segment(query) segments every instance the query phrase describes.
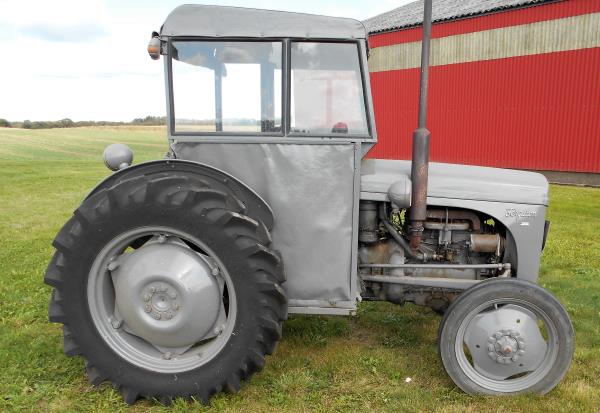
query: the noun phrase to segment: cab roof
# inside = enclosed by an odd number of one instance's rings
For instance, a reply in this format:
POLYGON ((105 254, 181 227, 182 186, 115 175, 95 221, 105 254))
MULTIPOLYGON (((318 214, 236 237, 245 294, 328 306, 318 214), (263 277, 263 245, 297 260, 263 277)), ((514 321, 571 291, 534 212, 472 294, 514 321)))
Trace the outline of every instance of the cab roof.
POLYGON ((161 37, 208 37, 263 38, 289 38, 342 40, 343 39, 365 39, 367 34, 364 25, 359 21, 353 19, 269 10, 236 7, 186 4, 175 8, 168 16, 160 31, 161 37))

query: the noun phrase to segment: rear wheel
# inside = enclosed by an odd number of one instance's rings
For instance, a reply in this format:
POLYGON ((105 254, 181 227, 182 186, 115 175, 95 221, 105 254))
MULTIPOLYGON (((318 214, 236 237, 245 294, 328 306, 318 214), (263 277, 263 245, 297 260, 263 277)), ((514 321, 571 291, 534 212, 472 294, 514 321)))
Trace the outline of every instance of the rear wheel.
POLYGON ((138 397, 155 398, 167 404, 175 397, 196 398, 205 402, 220 390, 237 391, 242 380, 263 368, 265 355, 273 352, 281 335, 281 325, 287 314, 287 302, 281 284, 285 279, 278 254, 270 249, 270 236, 264 225, 244 215, 244 205, 229 194, 211 189, 205 182, 182 176, 154 177, 141 176, 122 182, 87 199, 58 234, 54 242, 57 250, 48 268, 45 281, 54 287, 49 311, 50 321, 63 323, 65 354, 85 356, 89 380, 96 385, 107 379, 118 387, 127 402, 132 404, 138 397))
POLYGON ((516 279, 496 279, 483 282, 461 294, 447 310, 439 331, 439 352, 445 369, 456 384, 468 394, 492 394, 547 393, 555 387, 565 375, 571 363, 574 349, 574 332, 567 312, 554 296, 536 284, 516 279))

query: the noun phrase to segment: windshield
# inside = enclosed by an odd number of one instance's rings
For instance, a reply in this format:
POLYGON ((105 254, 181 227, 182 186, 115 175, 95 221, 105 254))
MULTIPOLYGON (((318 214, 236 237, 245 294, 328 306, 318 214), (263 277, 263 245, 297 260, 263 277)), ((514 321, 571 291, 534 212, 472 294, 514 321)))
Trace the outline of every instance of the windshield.
POLYGON ((282 91, 282 76, 281 72, 282 52, 282 42, 226 42, 204 41, 174 41, 171 48, 175 127, 175 132, 281 133, 282 91))
POLYGON ((368 135, 364 97, 359 60, 357 43, 335 43, 293 42, 291 53, 291 132, 315 135, 345 134, 360 135, 368 135))
POLYGON ((283 61, 283 41, 217 41, 173 40, 170 48, 172 81, 174 128, 174 133, 241 134, 270 134, 279 135, 329 137, 355 136, 362 137, 369 136, 358 43, 291 41, 284 66, 283 61), (287 67, 285 81, 288 86, 285 105, 283 101, 283 78, 282 67, 287 67), (285 131, 282 120, 284 109, 286 113, 285 131))

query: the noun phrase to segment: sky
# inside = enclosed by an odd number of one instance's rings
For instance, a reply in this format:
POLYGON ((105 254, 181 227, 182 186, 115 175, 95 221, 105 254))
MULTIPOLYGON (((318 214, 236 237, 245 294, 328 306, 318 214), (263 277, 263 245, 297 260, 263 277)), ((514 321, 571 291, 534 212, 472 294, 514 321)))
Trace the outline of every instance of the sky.
MULTIPOLYGON (((2 47, 0 58, 0 117, 10 121, 71 119, 76 121, 91 120, 129 121, 138 117, 165 115, 163 63, 149 59, 146 48, 152 31, 158 31, 169 12, 187 0, 0 0, 0 43, 2 47)), ((209 4, 262 8, 364 19, 406 4, 412 0, 212 0, 209 4)))

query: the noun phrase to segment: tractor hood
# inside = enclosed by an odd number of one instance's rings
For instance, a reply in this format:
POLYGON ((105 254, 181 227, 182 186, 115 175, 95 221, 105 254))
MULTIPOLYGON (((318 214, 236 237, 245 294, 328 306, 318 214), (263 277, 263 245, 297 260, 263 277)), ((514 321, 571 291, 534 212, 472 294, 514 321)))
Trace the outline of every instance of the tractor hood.
MULTIPOLYGON (((428 197, 528 204, 548 206, 548 182, 544 176, 538 173, 496 168, 440 163, 429 163, 428 197)), ((387 200, 388 192, 391 185, 399 181, 406 181, 410 179, 411 169, 411 161, 370 159, 362 161, 361 178, 361 199, 387 200)), ((410 185, 403 186, 410 190, 410 185)))

